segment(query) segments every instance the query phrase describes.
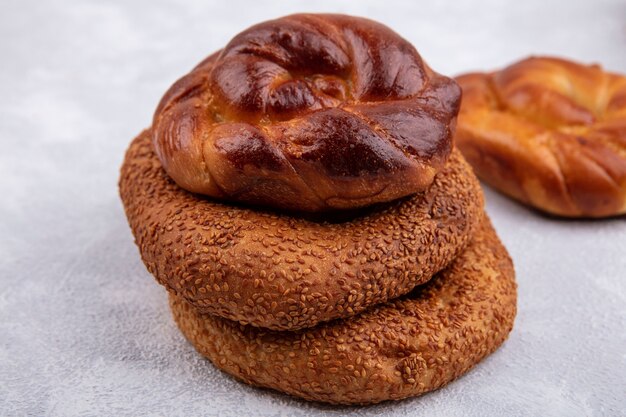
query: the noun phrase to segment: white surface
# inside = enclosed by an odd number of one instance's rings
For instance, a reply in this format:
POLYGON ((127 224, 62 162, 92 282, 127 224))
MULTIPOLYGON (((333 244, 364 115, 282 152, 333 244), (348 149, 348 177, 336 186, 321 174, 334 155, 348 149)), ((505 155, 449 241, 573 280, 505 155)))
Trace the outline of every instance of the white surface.
POLYGON ((33 0, 0 4, 0 357, 0 415, 63 416, 134 415, 306 416, 316 414, 467 416, 539 415, 544 416, 625 415, 626 403, 626 219, 587 222, 550 220, 487 190, 488 209, 516 264, 519 287, 519 312, 514 331, 504 346, 463 378, 434 393, 416 399, 364 408, 337 408, 303 402, 273 392, 250 388, 219 372, 199 356, 176 330, 167 308, 165 291, 154 282, 142 265, 125 220, 116 189, 118 171, 126 145, 149 121, 162 92, 179 76, 242 29, 255 22, 297 11, 325 10, 365 15, 381 20, 412 41, 435 69, 450 74, 478 68, 493 68, 532 53, 552 53, 600 63, 613 70, 626 72, 626 5, 617 1, 511 1, 400 2, 374 1, 281 2, 197 1, 186 4, 144 2, 38 2, 33 0))

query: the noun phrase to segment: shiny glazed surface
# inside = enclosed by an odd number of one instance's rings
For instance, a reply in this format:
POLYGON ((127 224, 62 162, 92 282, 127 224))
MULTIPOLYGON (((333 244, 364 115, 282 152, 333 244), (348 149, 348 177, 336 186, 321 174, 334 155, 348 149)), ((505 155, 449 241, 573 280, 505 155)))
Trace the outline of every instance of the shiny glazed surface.
POLYGON ((471 73, 456 78, 462 87, 464 95, 456 138, 457 144, 480 178, 511 197, 549 213, 572 217, 604 217, 626 213, 626 76, 607 72, 597 65, 585 65, 563 59, 547 57, 529 57, 494 73, 471 73))
POLYGON ((453 80, 435 73, 425 64, 413 46, 388 28, 371 20, 341 15, 298 14, 258 24, 237 35, 224 49, 210 56, 172 86, 162 99, 155 113, 153 125, 153 142, 163 166, 178 185, 190 191, 222 199, 293 210, 314 211, 355 208, 391 200, 425 190, 445 163, 452 147, 452 137, 460 100, 460 89, 453 80))

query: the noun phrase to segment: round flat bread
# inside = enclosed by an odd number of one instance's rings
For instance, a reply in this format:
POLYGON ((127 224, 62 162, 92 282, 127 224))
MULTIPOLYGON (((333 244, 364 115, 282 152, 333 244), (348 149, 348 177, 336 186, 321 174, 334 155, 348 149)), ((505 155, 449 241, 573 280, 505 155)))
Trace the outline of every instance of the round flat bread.
POLYGON ((404 199, 371 207, 358 213, 327 213, 322 220, 228 204, 184 191, 165 173, 153 149, 148 130, 132 142, 121 170, 120 191, 128 219, 145 265, 160 283, 201 311, 247 324, 279 330, 292 330, 310 327, 322 322, 351 316, 373 306, 407 293, 447 266, 466 246, 482 219, 483 198, 480 186, 470 167, 457 150, 453 151, 445 167, 436 176, 427 191, 404 199))
POLYGON ((401 298, 373 308, 357 316, 324 324, 314 328, 293 332, 277 332, 244 325, 214 316, 201 314, 181 298, 170 295, 170 305, 176 322, 183 333, 199 352, 211 360, 217 367, 247 383, 275 389, 309 400, 347 404, 366 404, 418 395, 439 388, 468 371, 474 365, 501 345, 511 331, 516 313, 516 286, 512 262, 489 222, 487 218, 468 247, 449 267, 427 283, 401 298))

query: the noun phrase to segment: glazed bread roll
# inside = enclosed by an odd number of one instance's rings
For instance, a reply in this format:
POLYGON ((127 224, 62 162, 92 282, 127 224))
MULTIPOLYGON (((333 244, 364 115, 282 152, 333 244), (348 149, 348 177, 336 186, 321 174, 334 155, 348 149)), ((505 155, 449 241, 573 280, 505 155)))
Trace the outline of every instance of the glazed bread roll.
POLYGON ((482 218, 483 198, 480 186, 470 167, 457 150, 453 151, 445 167, 436 176, 427 190, 407 198, 350 213, 341 212, 339 219, 326 212, 319 218, 310 218, 225 204, 190 193, 176 185, 164 171, 151 144, 149 131, 144 131, 130 146, 121 171, 120 190, 127 217, 145 265, 161 284, 200 311, 248 324, 279 330, 293 330, 313 326, 321 322, 354 315, 371 306, 407 293, 445 267, 464 249, 475 233, 482 218))
POLYGON ((411 44, 383 25, 366 19, 340 15, 298 14, 259 24, 239 34, 223 49, 210 56, 172 86, 162 99, 154 115, 152 140, 162 165, 173 180, 184 189, 219 199, 308 212, 355 208, 392 200, 425 190, 445 164, 452 147, 452 137, 460 99, 460 89, 454 81, 432 71, 411 44))
POLYGON ((438 388, 463 374, 502 344, 512 329, 516 311, 516 287, 512 262, 487 218, 467 249, 445 270, 428 283, 405 296, 386 304, 377 306, 357 316, 297 332, 275 332, 243 325, 210 315, 203 315, 177 296, 170 296, 170 305, 176 322, 183 333, 199 352, 207 357, 219 368, 250 384, 276 389, 305 399, 344 404, 364 404, 415 396, 438 388))
POLYGON ((463 100, 456 137, 457 144, 480 178, 497 189, 522 202, 549 213, 571 217, 603 217, 626 213, 626 77, 606 72, 598 65, 587 66, 557 58, 531 57, 493 73, 474 73, 460 76, 456 79, 463 88, 463 100))

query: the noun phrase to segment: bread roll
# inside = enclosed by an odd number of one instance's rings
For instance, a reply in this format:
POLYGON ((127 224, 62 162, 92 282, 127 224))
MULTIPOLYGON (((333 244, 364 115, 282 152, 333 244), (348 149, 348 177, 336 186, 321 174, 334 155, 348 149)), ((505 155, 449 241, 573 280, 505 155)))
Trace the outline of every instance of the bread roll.
POLYGON ((612 216, 626 213, 626 77, 606 72, 598 65, 587 66, 557 58, 531 57, 496 72, 467 74, 456 78, 463 90, 463 100, 456 137, 457 144, 480 178, 502 192, 524 203, 551 214, 570 217, 599 217, 612 216))
POLYGON ((165 169, 178 185, 187 190, 225 201, 237 201, 259 206, 309 212, 356 208, 392 200, 425 190, 445 164, 452 147, 452 137, 460 99, 460 90, 454 81, 432 71, 411 44, 383 25, 366 19, 340 15, 298 14, 255 25, 234 37, 225 48, 210 56, 172 86, 162 99, 155 113, 152 131, 154 146, 165 169))

